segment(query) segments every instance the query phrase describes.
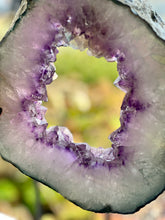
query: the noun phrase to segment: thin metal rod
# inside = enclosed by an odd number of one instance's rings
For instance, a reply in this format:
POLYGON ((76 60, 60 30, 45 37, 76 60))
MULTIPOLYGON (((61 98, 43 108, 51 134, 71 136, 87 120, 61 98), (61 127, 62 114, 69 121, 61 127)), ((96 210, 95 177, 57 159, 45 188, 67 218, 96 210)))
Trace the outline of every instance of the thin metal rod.
POLYGON ((35 193, 35 200, 36 198, 35 203, 35 215, 34 219, 36 220, 40 220, 42 216, 42 208, 40 199, 40 195, 39 184, 37 181, 33 180, 35 193))
POLYGON ((111 214, 107 213, 105 215, 105 220, 110 220, 110 215, 111 214))

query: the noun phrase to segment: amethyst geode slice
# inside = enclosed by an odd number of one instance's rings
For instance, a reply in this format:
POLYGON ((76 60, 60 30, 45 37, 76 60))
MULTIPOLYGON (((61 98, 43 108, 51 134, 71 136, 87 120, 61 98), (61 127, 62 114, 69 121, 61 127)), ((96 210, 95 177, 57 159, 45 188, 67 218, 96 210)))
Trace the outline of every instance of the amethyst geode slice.
MULTIPOLYGON (((120 2, 113 0, 32 0, 27 2, 27 7, 10 32, 3 40, 0 45, 0 153, 3 158, 13 164, 26 174, 51 187, 71 201, 85 209, 100 212, 132 213, 154 199, 164 190, 165 184, 165 101, 164 97, 165 91, 165 45, 163 40, 157 37, 148 24, 137 16, 131 13, 129 7, 125 6, 120 2), (115 84, 126 92, 121 109, 121 127, 109 136, 113 147, 109 149, 94 148, 85 143, 74 143, 71 132, 65 127, 56 126, 47 129, 47 123, 44 117, 46 110, 42 105, 42 101, 47 101, 46 85, 51 83, 55 74, 54 62, 60 46, 70 46, 75 45, 80 49, 87 47, 95 57, 104 57, 108 62, 117 61, 119 76, 115 84)), ((141 1, 130 2, 132 10, 138 14, 145 15, 141 11, 146 8, 141 1)), ((154 29, 160 29, 163 24, 159 17, 153 17, 153 12, 149 7, 147 13, 151 14, 154 29)), ((163 38, 163 32, 160 31, 159 36, 163 38)), ((129 4, 129 0, 122 3, 129 4)))

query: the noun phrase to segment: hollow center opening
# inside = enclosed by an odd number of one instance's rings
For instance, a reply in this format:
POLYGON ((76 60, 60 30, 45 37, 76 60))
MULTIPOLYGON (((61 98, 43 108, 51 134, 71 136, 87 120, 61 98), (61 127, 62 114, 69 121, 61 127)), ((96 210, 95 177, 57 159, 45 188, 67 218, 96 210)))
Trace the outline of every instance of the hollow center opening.
POLYGON ((108 138, 109 134, 120 127, 120 107, 125 93, 114 86, 113 81, 118 77, 117 66, 115 62, 111 63, 106 61, 105 58, 95 58, 97 57, 87 55, 87 50, 83 51, 76 50, 70 47, 60 47, 55 64, 58 77, 54 82, 47 86, 48 97, 49 101, 44 104, 48 109, 46 116, 49 126, 58 125, 68 127, 72 133, 74 138, 74 142, 86 142, 91 146, 111 147, 111 144, 108 138))

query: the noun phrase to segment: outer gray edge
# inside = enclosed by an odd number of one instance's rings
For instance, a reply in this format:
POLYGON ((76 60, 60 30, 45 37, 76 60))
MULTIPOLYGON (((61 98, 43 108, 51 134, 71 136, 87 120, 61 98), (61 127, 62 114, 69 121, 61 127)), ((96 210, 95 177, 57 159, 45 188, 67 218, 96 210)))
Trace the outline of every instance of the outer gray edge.
POLYGON ((28 3, 28 0, 22 0, 19 8, 16 13, 12 22, 10 26, 9 30, 10 32, 11 28, 12 30, 15 24, 20 18, 22 14, 26 11, 28 3))
POLYGON ((154 11, 156 10, 152 8, 152 5, 147 1, 149 0, 115 0, 122 3, 130 7, 132 12, 137 15, 148 23, 152 28, 157 35, 159 37, 164 40, 165 40, 165 22, 157 12, 154 11), (152 20, 151 15, 152 11, 153 12, 157 20, 156 22, 152 20))

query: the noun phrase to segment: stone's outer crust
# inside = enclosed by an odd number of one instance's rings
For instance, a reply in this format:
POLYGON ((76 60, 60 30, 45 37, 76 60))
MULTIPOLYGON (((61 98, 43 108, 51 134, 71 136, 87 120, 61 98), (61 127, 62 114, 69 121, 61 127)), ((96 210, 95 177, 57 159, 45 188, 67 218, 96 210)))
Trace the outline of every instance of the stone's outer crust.
POLYGON ((147 0, 143 1, 139 0, 117 0, 118 1, 129 6, 134 14, 136 14, 146 21, 152 28, 155 32, 157 36, 165 40, 165 21, 154 11, 152 7, 147 0))
POLYGON ((24 13, 26 12, 28 4, 28 2, 31 2, 27 0, 22 0, 20 6, 17 11, 11 24, 9 28, 9 29, 4 37, 0 42, 5 38, 7 37, 7 36, 10 32, 11 31, 13 30, 16 24, 24 13))
POLYGON ((55 1, 41 0, 30 3, 27 13, 16 26, 15 30, 9 34, 1 46, 0 55, 1 59, 0 66, 0 77, 4 80, 0 81, 0 101, 4 113, 0 119, 0 150, 2 157, 16 165, 23 172, 53 188, 75 203, 88 210, 99 212, 107 212, 132 213, 150 201, 163 191, 165 179, 164 166, 164 147, 162 147, 164 131, 164 114, 161 110, 164 106, 164 102, 159 102, 164 96, 164 65, 153 60, 152 54, 158 54, 165 57, 164 42, 154 36, 144 23, 137 17, 131 15, 127 7, 122 7, 111 2, 103 1, 99 8, 95 2, 88 0, 72 0, 71 8, 67 0, 55 1), (44 117, 46 109, 41 106, 41 100, 47 100, 46 85, 52 81, 53 71, 49 63, 56 59, 57 46, 67 46, 71 40, 77 39, 80 35, 84 36, 92 53, 98 57, 103 56, 109 61, 118 61, 119 77, 115 84, 127 92, 121 110, 121 127, 111 135, 112 149, 94 148, 84 143, 74 144, 71 132, 66 128, 57 126, 46 130, 47 123, 44 117), (10 60, 11 64, 10 71, 5 60, 10 60), (158 132, 155 140, 155 132, 158 132))

